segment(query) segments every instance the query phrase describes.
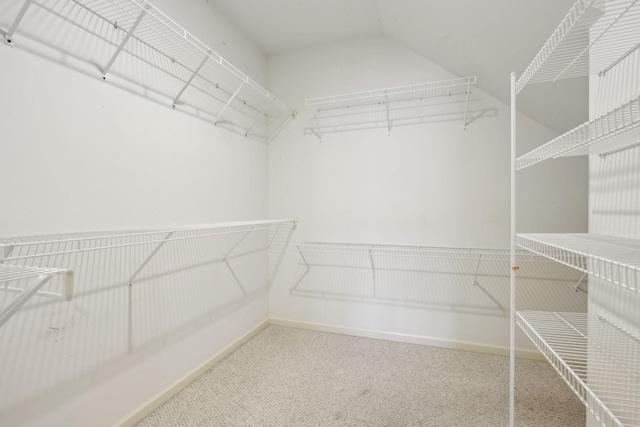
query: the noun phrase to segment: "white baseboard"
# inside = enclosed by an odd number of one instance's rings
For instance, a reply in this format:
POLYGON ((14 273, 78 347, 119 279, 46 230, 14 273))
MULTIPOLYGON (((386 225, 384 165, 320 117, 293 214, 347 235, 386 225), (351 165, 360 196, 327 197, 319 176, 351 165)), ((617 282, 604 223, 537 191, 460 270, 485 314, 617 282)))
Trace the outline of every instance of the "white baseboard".
MULTIPOLYGON (((393 341, 460 350, 489 354, 508 356, 510 351, 508 347, 494 346, 477 343, 444 339, 424 336, 380 331, 348 327, 290 320, 278 318, 270 318, 269 323, 275 325, 325 332, 393 341)), ((544 356, 537 351, 516 349, 516 357, 524 359, 544 360, 544 356)))
MULTIPOLYGON (((307 322, 296 321, 278 318, 271 318, 264 321, 230 344, 211 358, 159 394, 159 395, 143 404, 137 409, 114 424, 114 427, 131 427, 141 421, 152 412, 174 396, 192 382, 270 324, 309 330, 393 341, 468 351, 505 356, 509 356, 509 348, 475 343, 451 340, 415 335, 379 331, 307 322)), ((539 352, 527 350, 516 350, 516 357, 528 359, 543 360, 543 356, 539 352)))
POLYGON ((145 403, 131 413, 114 424, 113 427, 131 427, 143 420, 147 416, 156 409, 169 400, 204 373, 257 334, 270 324, 268 318, 236 340, 205 362, 159 394, 159 395, 145 403))

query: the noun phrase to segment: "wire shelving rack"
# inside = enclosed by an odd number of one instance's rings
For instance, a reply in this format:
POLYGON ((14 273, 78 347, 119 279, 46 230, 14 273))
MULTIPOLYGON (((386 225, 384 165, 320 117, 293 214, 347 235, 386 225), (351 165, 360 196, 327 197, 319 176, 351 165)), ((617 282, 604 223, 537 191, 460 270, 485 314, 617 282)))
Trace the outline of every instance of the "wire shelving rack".
POLYGON ((74 283, 73 277, 73 271, 68 269, 35 267, 1 263, 0 266, 0 291, 16 293, 18 294, 15 299, 0 312, 0 328, 23 306, 28 302, 30 298, 36 295, 50 297, 58 297, 63 298, 68 301, 72 300, 74 283), (58 275, 63 276, 63 293, 57 293, 41 291, 41 289, 50 279, 58 275), (18 287, 8 286, 12 282, 26 283, 25 287, 18 287))
POLYGON ((269 141, 285 126, 294 113, 280 100, 165 14, 145 0, 26 0, 4 38, 6 44, 16 45, 15 34, 31 9, 37 7, 86 30, 86 36, 110 37, 111 56, 103 58, 100 68, 104 79, 114 70, 123 57, 132 58, 141 66, 149 66, 160 71, 171 80, 171 90, 145 76, 140 70, 136 76, 142 86, 156 90, 170 100, 168 104, 177 109, 181 106, 194 107, 213 117, 212 121, 217 125, 240 128, 248 136, 269 141), (112 29, 108 36, 103 34, 105 24, 112 29), (267 131, 257 129, 261 124, 267 131))
POLYGON ((516 322, 564 380, 603 426, 640 426, 640 340, 600 316, 589 315, 584 313, 567 313, 520 311, 517 315, 516 322))
POLYGON ((344 124, 360 119, 365 120, 379 120, 385 122, 389 134, 395 121, 403 119, 403 114, 408 110, 427 108, 436 110, 443 114, 462 114, 464 128, 468 123, 469 104, 475 102, 471 96, 471 86, 476 84, 476 76, 471 77, 389 88, 307 99, 304 104, 317 110, 309 130, 321 139, 324 125, 321 121, 337 117, 344 117, 344 124))
POLYGON ((639 347, 637 339, 624 334, 614 325, 602 318, 593 319, 585 314, 570 314, 515 312, 516 273, 520 268, 516 259, 517 248, 522 248, 633 292, 640 292, 640 241, 596 234, 516 234, 516 172, 547 159, 569 156, 588 155, 605 156, 638 146, 640 142, 640 98, 636 97, 609 112, 574 129, 516 159, 516 97, 529 83, 556 82, 562 79, 592 75, 604 76, 640 48, 640 2, 636 0, 578 0, 521 76, 511 75, 511 256, 510 425, 514 426, 515 350, 515 324, 521 327, 586 405, 588 409, 603 426, 640 425, 638 410, 640 404, 637 357, 639 347), (636 358, 630 376, 632 384, 618 389, 606 375, 627 362, 630 353, 636 358), (620 340, 606 338, 615 333, 624 338, 620 340), (604 387, 597 380, 605 372, 604 387), (597 343, 596 351, 592 351, 593 342, 597 343))
POLYGON ((640 96, 610 112, 584 124, 560 136, 520 157, 516 161, 516 169, 520 170, 547 159, 569 156, 592 155, 599 155, 604 156, 640 145, 640 96))
MULTIPOLYGON (((421 308, 446 308, 461 312, 479 312, 492 315, 506 316, 508 312, 508 297, 507 288, 509 277, 504 272, 510 261, 509 249, 487 248, 433 247, 423 246, 319 242, 306 242, 295 246, 299 256, 298 270, 290 294, 296 296, 365 303, 421 308)), ((519 250, 517 256, 520 263, 531 267, 530 281, 537 282, 542 276, 554 281, 554 287, 569 284, 561 298, 567 304, 578 304, 582 297, 575 299, 576 291, 587 292, 581 286, 584 279, 577 273, 560 267, 553 261, 525 250, 519 250)))

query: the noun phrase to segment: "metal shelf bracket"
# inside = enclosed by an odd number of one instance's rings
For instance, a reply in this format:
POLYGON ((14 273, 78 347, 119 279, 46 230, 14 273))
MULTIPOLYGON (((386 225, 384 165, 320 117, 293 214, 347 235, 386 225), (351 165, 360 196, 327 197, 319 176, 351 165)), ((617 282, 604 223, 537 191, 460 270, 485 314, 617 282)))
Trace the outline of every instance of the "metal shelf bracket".
POLYGON ((5 35, 4 38, 5 43, 10 46, 15 46, 13 36, 18 27, 25 15, 27 11, 33 0, 26 0, 13 23, 5 35))

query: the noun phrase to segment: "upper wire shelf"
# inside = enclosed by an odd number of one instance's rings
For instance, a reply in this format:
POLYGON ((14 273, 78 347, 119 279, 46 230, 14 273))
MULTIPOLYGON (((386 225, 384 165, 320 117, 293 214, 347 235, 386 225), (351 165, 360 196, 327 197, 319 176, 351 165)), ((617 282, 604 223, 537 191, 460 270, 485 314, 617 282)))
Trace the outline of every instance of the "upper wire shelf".
POLYGON ((635 292, 640 292, 640 240, 595 234, 519 234, 516 239, 517 245, 534 253, 544 256, 598 278, 635 292))
POLYGON ((516 322, 595 417, 604 426, 640 426, 640 357, 640 340, 600 316, 595 316, 584 313, 565 313, 521 311, 516 313, 516 322))
POLYGON ((608 113, 584 124, 560 136, 520 157, 516 161, 516 169, 520 170, 547 159, 568 156, 590 155, 597 154, 603 156, 624 150, 640 144, 640 96, 608 113))
POLYGON ((385 124, 389 133, 394 123, 404 120, 415 119, 416 112, 425 115, 432 115, 436 113, 448 115, 463 115, 464 126, 468 125, 469 105, 479 103, 481 99, 471 96, 471 86, 476 84, 476 76, 464 78, 352 93, 307 99, 305 105, 312 107, 316 110, 315 123, 308 128, 320 138, 324 128, 352 126, 358 126, 368 122, 380 122, 385 124), (336 120, 339 116, 344 120, 336 120))
POLYGON ((612 68, 640 47, 640 3, 636 0, 578 0, 515 84, 517 94, 529 83, 552 82, 563 79, 594 74, 604 75, 612 68))
MULTIPOLYGON (((104 79, 111 72, 126 74, 132 67, 117 67, 125 53, 137 60, 138 64, 131 79, 141 79, 140 84, 151 87, 171 99, 171 105, 193 107, 210 115, 215 124, 230 128, 239 127, 245 135, 260 138, 263 132, 256 127, 261 124, 267 128, 279 118, 290 116, 294 113, 272 94, 159 10, 144 0, 26 0, 21 10, 5 36, 5 43, 15 44, 14 34, 30 7, 37 6, 85 30, 90 34, 108 41, 111 46, 111 56, 103 58, 101 68, 104 79), (144 65, 159 70, 172 81, 168 84, 161 84, 146 76, 142 69, 144 65), (109 26, 112 32, 106 32, 103 25, 96 25, 96 18, 109 26)), ((264 139, 268 139, 271 133, 267 130, 264 139)))

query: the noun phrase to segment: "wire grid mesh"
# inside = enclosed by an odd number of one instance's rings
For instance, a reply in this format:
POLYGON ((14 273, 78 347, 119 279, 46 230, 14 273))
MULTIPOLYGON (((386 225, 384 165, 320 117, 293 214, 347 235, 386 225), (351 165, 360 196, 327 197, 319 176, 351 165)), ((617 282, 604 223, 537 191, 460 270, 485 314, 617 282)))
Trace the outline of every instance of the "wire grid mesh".
MULTIPOLYGON (((26 266, 47 265, 61 269, 74 269, 76 289, 72 303, 65 303, 49 298, 32 298, 0 331, 0 342, 11 342, 11 346, 0 346, 0 382, 5 390, 11 390, 0 402, 0 412, 7 413, 50 401, 50 396, 90 382, 90 378, 134 365, 152 351, 207 327, 246 307, 259 311, 264 308, 264 297, 295 225, 295 221, 254 221, 121 233, 81 233, 4 239, 5 261, 26 266), (25 377, 24 364, 30 365, 30 375, 25 377), (260 304, 248 305, 256 300, 260 304)), ((0 309, 14 297, 0 292, 0 309)), ((48 282, 42 290, 51 290, 53 285, 48 282)))
POLYGON ((391 88, 360 92, 317 98, 307 99, 304 104, 314 107, 319 111, 325 110, 346 108, 369 105, 376 105, 393 102, 407 101, 435 97, 440 97, 458 94, 466 94, 469 86, 476 83, 476 77, 469 77, 467 78, 457 79, 435 82, 391 88))
POLYGON ((568 266, 634 292, 640 292, 640 241, 633 239, 593 234, 518 234, 517 239, 517 245, 532 252, 549 258, 568 266))
MULTIPOLYGON (((300 257, 295 282, 291 290, 291 295, 423 308, 441 309, 504 316, 508 310, 508 284, 510 256, 510 250, 360 244, 307 242, 296 247, 300 257)), ((518 251, 518 259, 526 267, 522 283, 525 289, 542 282, 543 294, 555 291, 554 307, 570 307, 578 311, 584 309, 586 297, 575 292, 579 274, 543 257, 524 251, 518 251), (570 283, 571 286, 560 287, 561 283, 570 283)), ((541 296, 524 291, 523 308, 540 304, 541 296)))
MULTIPOLYGON (((37 14, 37 25, 21 22, 19 29, 92 63, 99 64, 104 73, 112 73, 170 99, 174 103, 205 113, 211 121, 216 121, 223 111, 225 122, 235 129, 242 129, 243 133, 265 139, 269 136, 268 124, 291 111, 281 101, 160 11, 146 1, 130 0, 35 0, 33 4, 48 12, 60 22, 72 23, 73 27, 57 25, 58 30, 54 31, 50 25, 42 25, 45 18, 37 14), (93 45, 97 41, 106 42, 100 49, 84 47, 90 40, 93 45), (232 98, 239 86, 243 85, 242 91, 232 98), (75 35, 67 39, 68 31, 73 31, 75 35), (124 46, 119 54, 119 46, 124 46)), ((33 18, 33 12, 26 16, 33 18)))
POLYGON ((592 74, 604 74, 612 67, 640 47, 640 3, 636 0, 578 0, 516 83, 517 94, 529 83, 546 82, 592 74))
POLYGON ((603 154, 619 151, 640 144, 640 96, 604 115, 582 125, 564 134, 520 157, 516 161, 516 169, 520 170, 547 159, 568 156, 603 154))
POLYGON ((640 426, 640 340, 601 317, 580 313, 563 313, 523 311, 516 313, 516 322, 571 388, 603 426, 640 426))
POLYGON ((53 268, 33 267, 8 264, 0 264, 0 284, 18 280, 42 276, 50 276, 59 274, 63 274, 69 271, 65 269, 53 268))

